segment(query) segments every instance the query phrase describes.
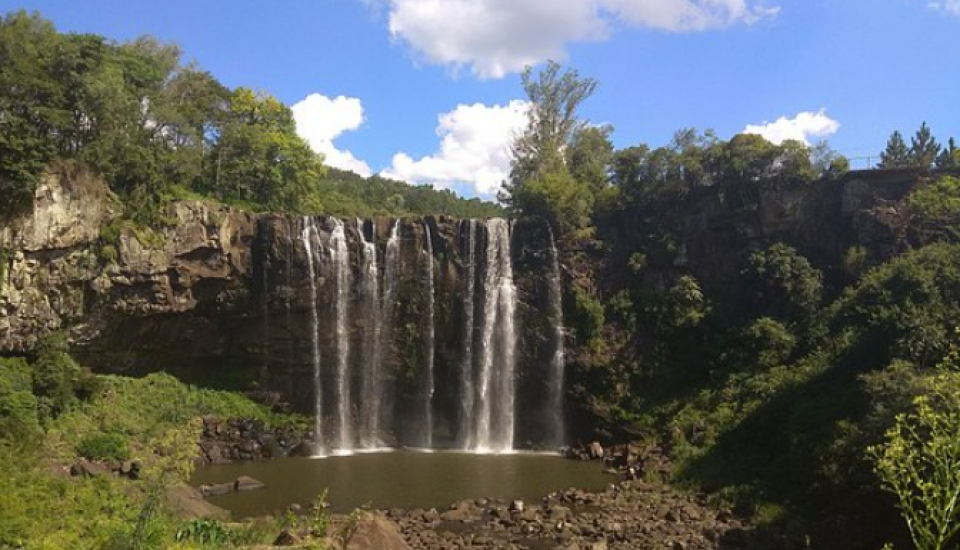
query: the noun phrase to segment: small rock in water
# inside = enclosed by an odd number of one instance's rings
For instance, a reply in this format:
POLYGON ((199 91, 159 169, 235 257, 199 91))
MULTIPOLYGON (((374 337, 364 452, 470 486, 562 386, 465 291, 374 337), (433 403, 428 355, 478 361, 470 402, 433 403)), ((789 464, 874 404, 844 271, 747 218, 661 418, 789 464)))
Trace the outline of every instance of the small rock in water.
POLYGON ((248 476, 239 476, 234 483, 234 490, 238 491, 242 491, 258 489, 264 487, 265 483, 248 476))
POLYGON ((524 511, 524 504, 523 500, 513 500, 510 505, 509 510, 513 512, 519 513, 524 511))
POLYGON ((235 483, 220 483, 218 484, 205 484, 200 486, 200 492, 205 497, 221 495, 235 491, 235 483))

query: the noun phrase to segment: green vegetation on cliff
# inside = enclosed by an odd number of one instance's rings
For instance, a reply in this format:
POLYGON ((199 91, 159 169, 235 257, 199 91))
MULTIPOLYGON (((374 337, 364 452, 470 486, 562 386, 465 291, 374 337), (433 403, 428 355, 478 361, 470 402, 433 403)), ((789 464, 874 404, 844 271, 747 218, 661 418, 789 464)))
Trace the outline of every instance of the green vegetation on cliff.
MULTIPOLYGON (((914 399, 935 399, 936 364, 960 345, 953 328, 960 326, 960 256, 957 237, 959 180, 946 174, 956 166, 956 147, 941 148, 925 123, 908 144, 895 132, 884 155, 883 168, 902 168, 896 184, 885 183, 883 172, 848 187, 869 197, 863 205, 840 193, 857 174, 846 176, 849 164, 823 143, 812 147, 793 140, 774 145, 758 135, 737 135, 727 141, 692 130, 679 131, 669 145, 654 149, 642 144, 615 151, 609 141, 610 128, 590 127, 576 113, 597 83, 552 64, 538 74, 525 72, 523 84, 533 105, 527 130, 515 140, 513 171, 504 192, 515 215, 546 217, 559 230, 565 273, 565 321, 574 344, 568 348, 568 375, 579 414, 591 414, 594 436, 613 441, 642 434, 661 443, 675 462, 674 480, 698 486, 800 540, 809 534, 819 546, 869 549, 891 539, 906 540, 893 503, 880 490, 892 486, 889 470, 910 464, 881 463, 878 477, 866 449, 882 444, 897 415, 911 412, 914 399), (840 217, 848 201, 857 209, 853 230, 840 217), (895 208, 871 210, 886 192, 895 208), (844 538, 829 522, 846 517, 844 538), (895 195, 909 179, 912 193, 895 195)), ((908 418, 929 423, 938 410, 923 409, 908 418)), ((914 460, 887 448, 889 461, 914 460)))
POLYGON ((146 37, 119 44, 93 34, 58 33, 49 21, 22 11, 0 16, 0 220, 8 220, 30 209, 38 182, 52 161, 72 159, 94 170, 121 199, 128 216, 141 223, 163 222, 165 202, 177 197, 201 195, 248 209, 350 215, 372 212, 393 215, 445 212, 480 217, 499 212, 496 206, 477 200, 463 201, 450 192, 373 178, 367 181, 340 171, 325 179, 328 169, 297 133, 291 109, 270 95, 242 87, 231 90, 194 64, 182 62, 180 48, 146 37), (360 180, 361 189, 352 189, 344 183, 360 180))

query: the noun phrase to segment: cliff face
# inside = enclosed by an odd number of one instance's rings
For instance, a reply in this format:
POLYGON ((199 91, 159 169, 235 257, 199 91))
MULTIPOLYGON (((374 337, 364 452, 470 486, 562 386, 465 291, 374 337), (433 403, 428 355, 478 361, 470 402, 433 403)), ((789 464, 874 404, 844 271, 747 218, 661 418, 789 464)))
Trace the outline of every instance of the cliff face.
POLYGON ((626 278, 634 276, 627 267, 632 253, 643 252, 650 268, 645 271, 646 285, 662 291, 677 274, 692 273, 708 295, 735 306, 742 290, 740 273, 747 266, 750 254, 780 242, 788 243, 826 274, 828 281, 842 279, 844 258, 851 246, 863 247, 871 264, 879 263, 903 251, 912 244, 908 232, 910 217, 906 202, 907 194, 924 181, 918 170, 852 172, 837 181, 820 181, 809 184, 759 188, 741 195, 710 188, 695 189, 682 198, 664 199, 631 206, 613 214, 601 227, 601 237, 612 246, 605 262, 608 289, 625 286, 626 278))
MULTIPOLYGON (((433 311, 436 433, 453 439, 458 411, 464 346, 469 338, 477 368, 484 344, 501 348, 501 342, 483 342, 487 238, 482 221, 476 224, 472 238, 466 222, 444 217, 401 220, 397 228, 398 242, 389 325, 374 315, 365 282, 363 249, 371 241, 380 265, 378 284, 385 285, 386 244, 395 220, 343 220, 249 213, 196 201, 171 204, 169 226, 149 230, 122 223, 103 183, 83 173, 58 172, 47 177, 39 190, 33 214, 0 232, 5 266, 0 291, 0 353, 27 353, 45 335, 62 329, 69 333, 76 357, 97 370, 139 372, 164 368, 189 381, 247 389, 253 386, 266 396, 308 413, 316 406, 315 360, 322 363, 320 383, 328 393, 336 386, 336 366, 342 345, 349 347, 354 402, 361 402, 359 374, 371 360, 372 335, 386 330, 382 382, 390 388, 385 406, 401 411, 418 410, 424 387, 429 311, 433 311), (347 319, 341 331, 336 324, 339 286, 333 275, 331 234, 337 222, 342 226, 348 254, 347 319), (473 330, 468 338, 465 272, 471 247, 474 252, 473 330), (434 300, 430 305, 426 274, 426 250, 432 249, 434 300), (303 243, 305 225, 315 228, 313 250, 303 243), (317 354, 311 350, 315 334, 317 354)), ((516 357, 517 402, 520 409, 538 410, 545 383, 540 366, 549 364, 553 342, 548 308, 549 232, 543 223, 525 222, 512 228, 518 338, 516 357)), ((517 442, 536 435, 541 421, 536 413, 518 429, 517 442)), ((327 395, 325 412, 337 397, 327 395)))
MULTIPOLYGON (((149 230, 122 223, 104 184, 84 173, 61 170, 48 176, 39 188, 33 214, 0 231, 3 267, 0 279, 0 353, 26 353, 50 331, 67 330, 80 360, 101 371, 168 370, 190 381, 259 391, 265 396, 308 413, 319 407, 329 416, 337 416, 338 358, 346 346, 355 418, 366 415, 366 365, 377 364, 376 383, 395 436, 412 442, 425 395, 431 394, 435 435, 456 439, 464 401, 464 368, 480 369, 484 352, 494 357, 491 368, 500 368, 507 344, 489 336, 500 328, 503 319, 486 320, 491 311, 488 273, 502 278, 501 266, 488 265, 490 236, 484 225, 449 218, 346 220, 249 213, 194 200, 171 204, 169 225, 149 230), (371 299, 368 243, 373 243, 380 297, 389 277, 394 289, 389 305, 371 299), (345 244, 348 283, 337 282, 331 236, 339 225, 345 244), (396 266, 387 269, 387 241, 397 223, 396 266), (340 302, 349 309, 344 322, 338 325, 340 302), (426 365, 434 366, 433 386, 427 385, 426 365), (473 299, 468 301, 468 273, 473 273, 473 299), (432 268, 432 295, 425 273, 432 268), (468 345, 474 357, 464 365, 468 345)), ((917 172, 855 172, 838 181, 756 191, 754 196, 726 196, 714 189, 700 189, 683 198, 636 205, 617 212, 599 226, 607 250, 568 251, 564 280, 575 283, 581 259, 599 265, 601 297, 624 287, 635 274, 628 268, 632 256, 641 250, 650 261, 642 276, 651 290, 664 289, 677 274, 693 273, 711 298, 735 307, 740 293, 740 274, 750 253, 780 240, 792 245, 830 276, 838 276, 847 249, 862 245, 876 263, 909 246, 906 194, 921 181, 917 172)), ((518 446, 541 440, 556 412, 550 409, 548 369, 557 345, 549 284, 552 274, 549 227, 539 221, 513 223, 510 239, 516 314, 515 368, 518 446)))

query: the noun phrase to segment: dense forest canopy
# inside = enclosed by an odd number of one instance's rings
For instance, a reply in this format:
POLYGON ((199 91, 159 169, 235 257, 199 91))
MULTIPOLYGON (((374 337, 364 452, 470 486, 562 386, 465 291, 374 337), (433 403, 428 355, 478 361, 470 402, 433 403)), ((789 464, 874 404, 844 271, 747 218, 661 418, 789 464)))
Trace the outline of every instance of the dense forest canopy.
POLYGON ((163 202, 174 197, 207 197, 252 209, 348 215, 401 215, 437 213, 482 217, 500 214, 500 208, 480 200, 463 200, 447 190, 413 186, 376 177, 366 180, 351 174, 329 170, 296 131, 291 109, 269 94, 242 87, 231 90, 193 63, 183 63, 180 48, 146 37, 119 44, 93 34, 58 33, 50 21, 21 11, 0 18, 0 216, 7 219, 29 209, 39 177, 53 161, 77 161, 101 174, 124 203, 129 215, 140 222, 161 221, 163 202))

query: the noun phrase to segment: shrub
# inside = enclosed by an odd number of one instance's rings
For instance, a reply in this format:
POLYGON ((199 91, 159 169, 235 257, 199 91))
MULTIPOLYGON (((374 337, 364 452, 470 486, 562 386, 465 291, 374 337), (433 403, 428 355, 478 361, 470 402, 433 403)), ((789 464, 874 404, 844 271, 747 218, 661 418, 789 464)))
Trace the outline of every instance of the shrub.
POLYGON ((42 420, 54 418, 64 413, 79 401, 87 400, 100 390, 99 379, 86 368, 79 365, 68 355, 66 339, 63 334, 57 333, 49 336, 40 343, 36 360, 32 363, 33 392, 37 396, 42 420))
POLYGON ((804 320, 810 317, 821 301, 822 293, 822 273, 813 267, 806 258, 798 254, 795 249, 782 243, 776 243, 765 251, 754 253, 750 258, 750 266, 746 271, 747 288, 753 292, 752 300, 756 309, 765 315, 794 320, 804 320))
POLYGON ((93 460, 116 461, 122 461, 130 458, 130 452, 127 437, 118 433, 101 433, 86 436, 77 444, 77 453, 84 457, 93 460))
POLYGON ((750 324, 743 333, 744 343, 751 353, 751 359, 762 368, 769 368, 783 363, 789 358, 797 344, 797 340, 784 324, 768 317, 763 317, 750 324))
POLYGON ((875 461, 875 470, 882 482, 884 488, 897 496, 902 515, 918 550, 942 550, 955 541, 960 531, 960 437, 960 372, 942 372, 935 375, 932 392, 916 398, 914 410, 898 416, 895 425, 887 432, 885 444, 870 448, 869 452, 875 461))
POLYGON ((32 391, 32 381, 28 364, 22 359, 6 359, 0 358, 0 439, 21 440, 27 435, 39 431, 38 413, 38 405, 37 400, 32 391))
POLYGON ((211 519, 194 519, 183 525, 177 532, 175 537, 177 541, 190 541, 197 542, 203 545, 222 545, 228 542, 229 536, 227 532, 222 525, 218 521, 211 519))

